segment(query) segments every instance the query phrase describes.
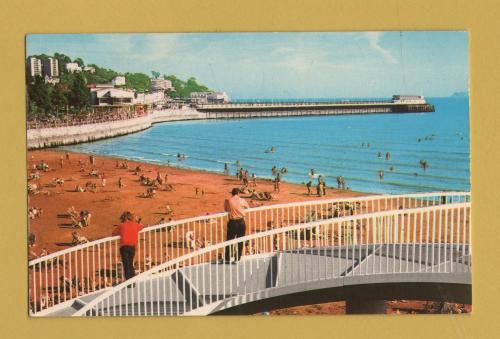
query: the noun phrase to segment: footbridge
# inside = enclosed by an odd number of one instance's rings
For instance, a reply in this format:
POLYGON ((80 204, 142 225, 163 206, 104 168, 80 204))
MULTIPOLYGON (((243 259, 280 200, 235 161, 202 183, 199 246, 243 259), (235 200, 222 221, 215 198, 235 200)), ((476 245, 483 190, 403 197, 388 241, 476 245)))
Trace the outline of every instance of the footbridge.
POLYGON ((224 213, 149 227, 142 232, 136 258, 137 276, 123 283, 116 236, 62 251, 30 262, 30 314, 41 316, 102 316, 247 314, 270 309, 345 299, 354 308, 373 300, 402 299, 442 300, 470 303, 471 293, 470 194, 461 192, 434 193, 393 196, 375 196, 266 206, 250 210, 246 217, 248 236, 225 242, 224 229, 228 217, 224 213), (226 247, 238 250, 237 243, 244 243, 241 261, 225 262, 221 260, 226 247))

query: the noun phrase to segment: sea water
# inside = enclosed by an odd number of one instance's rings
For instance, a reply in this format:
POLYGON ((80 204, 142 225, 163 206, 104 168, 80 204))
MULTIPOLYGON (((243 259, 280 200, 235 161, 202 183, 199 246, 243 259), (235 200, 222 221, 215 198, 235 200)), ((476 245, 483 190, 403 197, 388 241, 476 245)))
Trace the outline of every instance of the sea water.
POLYGON ((272 178, 271 168, 275 166, 279 169, 286 167, 289 172, 282 177, 285 182, 304 183, 310 180, 308 174, 312 168, 324 177, 328 186, 336 186, 336 177, 341 175, 351 190, 379 193, 400 193, 453 190, 470 190, 470 146, 468 98, 427 98, 428 102, 435 105, 436 112, 429 113, 387 114, 277 118, 172 122, 157 124, 148 130, 120 137, 77 145, 61 147, 71 151, 121 157, 139 161, 217 172, 224 172, 224 163, 228 163, 232 175, 236 170, 235 162, 239 161, 242 167, 262 178, 272 178), (185 160, 177 161, 177 153, 187 155, 185 160), (418 163, 424 159, 428 165, 425 171, 418 163), (273 146, 277 149, 275 153, 265 152, 273 146), (390 152, 390 160, 386 160, 386 152, 390 152), (379 176, 380 171, 384 171, 383 180, 379 176))

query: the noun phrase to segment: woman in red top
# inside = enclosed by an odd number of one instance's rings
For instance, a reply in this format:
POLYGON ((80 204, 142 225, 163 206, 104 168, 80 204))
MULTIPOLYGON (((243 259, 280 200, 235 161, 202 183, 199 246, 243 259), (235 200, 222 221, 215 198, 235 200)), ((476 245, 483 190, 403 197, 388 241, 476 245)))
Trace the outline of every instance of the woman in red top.
POLYGON ((123 269, 125 277, 125 281, 131 278, 135 275, 134 265, 133 265, 135 253, 135 249, 137 245, 138 241, 138 233, 143 227, 142 225, 134 221, 134 217, 132 213, 128 211, 122 213, 120 219, 121 223, 118 227, 113 233, 113 235, 120 235, 120 252, 122 260, 123 269))

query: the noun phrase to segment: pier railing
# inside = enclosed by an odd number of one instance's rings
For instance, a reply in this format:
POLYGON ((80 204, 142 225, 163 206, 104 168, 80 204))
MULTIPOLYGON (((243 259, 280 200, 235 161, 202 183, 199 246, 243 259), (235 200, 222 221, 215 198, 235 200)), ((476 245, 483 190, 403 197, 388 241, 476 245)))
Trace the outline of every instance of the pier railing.
MULTIPOLYGON (((119 247, 119 236, 112 236, 76 246, 30 261, 28 266, 29 280, 30 310, 34 314, 50 309, 54 306, 119 284, 123 278, 119 247)), ((470 202, 470 192, 437 192, 400 195, 378 195, 349 198, 341 198, 271 205, 248 209, 245 217, 247 234, 257 234, 273 229, 323 220, 394 210, 403 210, 465 202, 470 202)), ((219 213, 175 221, 145 228, 141 231, 136 252, 135 268, 138 273, 146 271, 154 267, 196 251, 225 241, 227 218, 227 213, 219 213)), ((261 251, 260 243, 256 243, 256 251, 261 251)))
POLYGON ((276 228, 206 247, 172 259, 126 281, 100 295, 76 312, 73 316, 132 316, 141 315, 152 316, 179 315, 189 312, 196 314, 206 314, 210 306, 229 298, 241 300, 257 300, 264 290, 342 277, 416 273, 435 274, 471 272, 471 242, 470 201, 440 205, 382 211, 372 213, 348 216, 276 228), (243 258, 236 266, 218 260, 229 246, 238 252, 238 243, 244 243, 243 258), (309 255, 308 259, 291 260, 285 269, 281 265, 280 255, 302 255, 309 255), (259 264, 278 281, 271 283, 258 283, 266 277, 259 270, 259 264), (376 252, 382 259, 363 261, 376 252))

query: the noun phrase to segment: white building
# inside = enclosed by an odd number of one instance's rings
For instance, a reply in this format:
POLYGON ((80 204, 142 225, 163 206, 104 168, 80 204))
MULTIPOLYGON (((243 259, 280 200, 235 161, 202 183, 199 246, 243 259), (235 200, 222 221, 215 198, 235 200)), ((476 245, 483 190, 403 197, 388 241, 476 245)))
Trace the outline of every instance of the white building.
POLYGON ((86 72, 92 73, 92 74, 96 72, 94 71, 96 71, 94 67, 88 66, 84 66, 83 70, 86 72))
POLYGON ((228 96, 225 92, 193 92, 190 94, 191 102, 198 104, 220 103, 226 103, 230 101, 230 100, 228 96))
POLYGON ((43 74, 48 76, 52 78, 54 77, 58 77, 59 75, 58 60, 54 58, 49 57, 49 58, 43 61, 43 74))
POLYGON ((126 83, 125 77, 120 75, 119 76, 115 76, 112 80, 113 87, 114 86, 118 86, 125 85, 126 83))
POLYGON ((154 104, 157 105, 164 104, 166 99, 163 91, 152 91, 150 92, 140 93, 136 93, 136 96, 134 102, 136 104, 145 104, 150 105, 154 104))
POLYGON ((135 96, 135 91, 126 89, 107 87, 96 87, 91 89, 91 95, 92 105, 100 106, 117 105, 130 105, 134 104, 135 96))
POLYGON ((31 76, 33 77, 42 75, 42 64, 40 59, 33 57, 29 57, 27 61, 28 65, 28 70, 31 76))
POLYGON ((66 64, 66 70, 71 73, 77 72, 81 72, 82 70, 78 63, 72 62, 66 64))
POLYGON ((170 80, 157 78, 152 78, 151 81, 151 87, 152 91, 162 91, 169 90, 173 89, 172 83, 170 80))
POLYGON ((228 103, 230 100, 228 95, 224 92, 211 92, 208 96, 207 100, 208 98, 209 103, 228 103))
POLYGON ((49 83, 54 85, 60 82, 60 79, 55 77, 50 77, 47 75, 45 75, 44 79, 45 83, 49 83))
POLYGON ((411 95, 393 95, 392 100, 393 103, 408 104, 425 104, 426 102, 425 98, 423 96, 411 95))

